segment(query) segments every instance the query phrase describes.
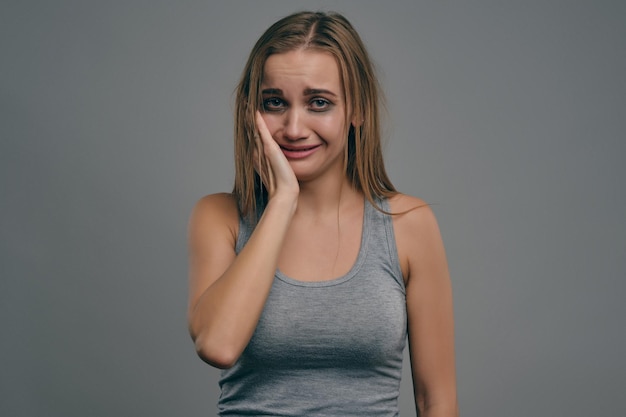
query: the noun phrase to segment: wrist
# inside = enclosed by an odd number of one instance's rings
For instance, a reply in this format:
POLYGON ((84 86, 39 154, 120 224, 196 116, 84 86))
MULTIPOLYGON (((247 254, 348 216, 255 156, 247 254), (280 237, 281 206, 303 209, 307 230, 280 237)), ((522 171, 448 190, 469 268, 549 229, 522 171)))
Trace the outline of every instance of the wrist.
POLYGON ((292 195, 288 194, 276 194, 270 198, 267 204, 266 210, 274 211, 275 210, 286 213, 290 218, 295 213, 297 205, 298 199, 298 194, 296 193, 292 195))

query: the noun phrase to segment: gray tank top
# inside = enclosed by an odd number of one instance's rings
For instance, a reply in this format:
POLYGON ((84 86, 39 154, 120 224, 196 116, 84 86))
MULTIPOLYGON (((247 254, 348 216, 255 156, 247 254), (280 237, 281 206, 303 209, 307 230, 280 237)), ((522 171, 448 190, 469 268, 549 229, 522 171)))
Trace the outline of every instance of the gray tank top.
MULTIPOLYGON (((403 354, 407 333, 405 289, 397 253, 391 218, 377 210, 366 200, 364 212, 361 246, 355 263, 347 274, 331 281, 303 282, 289 277, 277 270, 273 284, 255 332, 245 350, 232 368, 223 370, 220 379, 221 394, 218 405, 220 416, 397 416, 403 354)), ((236 248, 238 254, 252 233, 253 226, 242 218, 236 248)), ((377 201, 383 209, 388 210, 388 201, 377 201)))

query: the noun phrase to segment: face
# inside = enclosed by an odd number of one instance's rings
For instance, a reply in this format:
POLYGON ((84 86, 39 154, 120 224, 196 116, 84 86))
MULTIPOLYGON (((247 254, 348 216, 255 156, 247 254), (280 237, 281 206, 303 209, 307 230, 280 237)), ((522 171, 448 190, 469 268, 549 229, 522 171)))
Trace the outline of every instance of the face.
POLYGON ((346 108, 338 64, 332 54, 306 49, 271 55, 265 62, 262 84, 262 114, 270 132, 285 154, 297 178, 301 181, 310 181, 323 176, 343 176, 343 161, 347 138, 347 132, 345 128, 346 108))

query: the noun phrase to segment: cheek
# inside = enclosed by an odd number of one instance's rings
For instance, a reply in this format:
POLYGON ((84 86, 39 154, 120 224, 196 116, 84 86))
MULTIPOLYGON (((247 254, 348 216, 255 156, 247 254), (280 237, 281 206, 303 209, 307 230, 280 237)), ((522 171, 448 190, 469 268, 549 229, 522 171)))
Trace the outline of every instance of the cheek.
POLYGON ((338 117, 334 117, 327 120, 320 124, 320 131, 323 131, 325 136, 330 140, 340 141, 346 136, 345 123, 343 118, 338 117))

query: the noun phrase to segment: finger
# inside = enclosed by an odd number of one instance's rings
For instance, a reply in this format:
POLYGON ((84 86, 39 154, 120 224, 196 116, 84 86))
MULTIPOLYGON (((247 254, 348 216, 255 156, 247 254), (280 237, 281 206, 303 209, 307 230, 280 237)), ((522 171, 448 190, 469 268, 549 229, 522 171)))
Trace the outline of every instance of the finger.
POLYGON ((276 185, 275 182, 275 178, 273 169, 267 158, 264 158, 265 163, 267 168, 267 172, 268 184, 269 185, 268 189, 271 194, 273 194, 276 185))
POLYGON ((255 164, 258 172, 261 176, 263 173, 263 164, 262 160, 264 156, 264 148, 259 136, 257 132, 254 132, 254 136, 255 148, 254 152, 255 160, 255 164))
POLYGON ((260 178, 264 185, 268 184, 267 183, 267 171, 265 161, 264 148, 260 138, 257 132, 255 131, 253 136, 255 145, 254 152, 254 163, 255 169, 260 178))
POLYGON ((263 179, 270 193, 274 192, 275 186, 275 178, 271 161, 270 160, 272 151, 276 153, 277 149, 272 149, 272 147, 278 147, 271 135, 260 112, 257 109, 256 113, 257 137, 259 140, 259 148, 262 152, 261 161, 265 175, 263 179))
POLYGON ((254 163, 255 169, 260 177, 266 189, 271 193, 273 192, 275 182, 272 168, 265 151, 265 147, 259 134, 255 131, 254 136, 255 145, 254 154, 254 163))
POLYGON ((254 143, 253 158, 253 162, 254 168, 257 173, 257 174, 261 175, 260 154, 262 153, 260 149, 260 145, 258 136, 255 131, 253 138, 254 143))
POLYGON ((256 124, 258 133, 260 136, 262 143, 265 145, 269 143, 274 143, 270 132, 259 110, 257 110, 255 115, 256 119, 256 124))

